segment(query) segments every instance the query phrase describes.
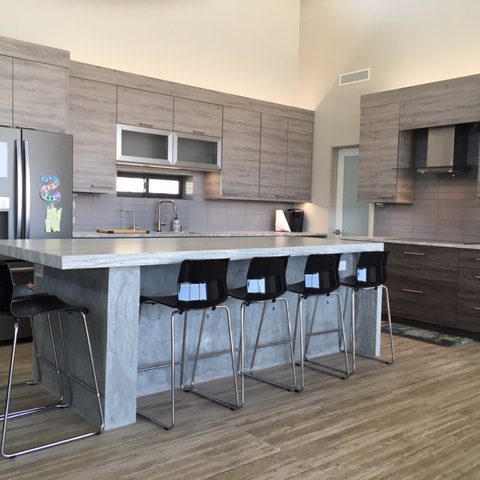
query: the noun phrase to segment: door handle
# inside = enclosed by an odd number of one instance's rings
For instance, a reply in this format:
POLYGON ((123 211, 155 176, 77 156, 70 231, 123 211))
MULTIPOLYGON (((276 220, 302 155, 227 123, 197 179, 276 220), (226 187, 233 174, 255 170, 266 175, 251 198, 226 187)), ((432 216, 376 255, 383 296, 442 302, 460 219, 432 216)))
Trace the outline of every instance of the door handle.
POLYGON ((25 174, 25 238, 29 239, 30 235, 30 229, 31 195, 31 187, 30 164, 30 156, 29 143, 28 141, 24 141, 25 174))
POLYGON ((421 256, 426 256, 426 253, 420 252, 415 252, 407 251, 403 251, 404 255, 421 256))
POLYGON ((16 201, 16 233, 15 238, 20 239, 22 238, 23 216, 23 180, 24 176, 23 172, 22 151, 22 145, 20 140, 15 140, 16 168, 16 182, 17 186, 16 191, 17 196, 16 201))

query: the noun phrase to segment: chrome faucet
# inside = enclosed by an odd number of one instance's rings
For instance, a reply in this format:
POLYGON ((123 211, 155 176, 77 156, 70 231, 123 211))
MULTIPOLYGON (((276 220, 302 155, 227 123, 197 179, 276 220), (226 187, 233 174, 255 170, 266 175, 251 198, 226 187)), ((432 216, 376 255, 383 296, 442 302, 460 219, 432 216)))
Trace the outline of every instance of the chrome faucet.
POLYGON ((121 216, 123 217, 128 213, 132 213, 133 215, 133 230, 135 230, 137 229, 136 222, 136 214, 134 210, 132 209, 122 209, 121 212, 121 216))
POLYGON ((166 221, 162 222, 161 217, 162 208, 162 204, 170 204, 173 206, 174 216, 178 215, 177 214, 177 209, 176 204, 174 200, 163 200, 159 202, 158 207, 157 228, 157 229, 160 233, 162 230, 162 226, 166 226, 167 224, 167 218, 165 215, 165 220, 166 221))

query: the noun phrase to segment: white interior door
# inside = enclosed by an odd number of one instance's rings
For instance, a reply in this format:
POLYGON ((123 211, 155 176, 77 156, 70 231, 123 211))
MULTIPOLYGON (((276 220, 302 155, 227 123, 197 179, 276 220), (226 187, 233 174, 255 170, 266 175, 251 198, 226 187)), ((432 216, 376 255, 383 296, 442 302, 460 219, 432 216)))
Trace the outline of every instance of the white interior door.
POLYGON ((358 166, 358 147, 353 148, 340 148, 337 152, 337 166, 336 203, 335 234, 338 236, 365 236, 373 234, 373 204, 363 203, 358 203, 357 198, 358 166))

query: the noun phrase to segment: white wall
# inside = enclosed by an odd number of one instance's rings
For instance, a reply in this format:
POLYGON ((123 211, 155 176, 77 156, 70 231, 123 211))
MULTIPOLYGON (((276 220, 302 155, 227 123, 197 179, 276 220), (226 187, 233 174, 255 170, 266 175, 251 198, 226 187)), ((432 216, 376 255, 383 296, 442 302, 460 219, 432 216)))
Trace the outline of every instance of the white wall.
POLYGON ((316 110, 313 181, 313 203, 305 206, 308 213, 309 230, 316 231, 332 230, 330 197, 330 187, 332 147, 358 145, 360 113, 360 96, 364 94, 471 74, 480 73, 480 56, 477 49, 480 44, 480 2, 476 0, 301 0, 299 87, 299 105, 316 110), (338 74, 371 67, 371 81, 338 88, 338 74))
POLYGON ((300 0, 1 0, 0 35, 69 50, 73 60, 80 61, 201 87, 292 105, 297 104, 298 80, 298 55, 300 0))

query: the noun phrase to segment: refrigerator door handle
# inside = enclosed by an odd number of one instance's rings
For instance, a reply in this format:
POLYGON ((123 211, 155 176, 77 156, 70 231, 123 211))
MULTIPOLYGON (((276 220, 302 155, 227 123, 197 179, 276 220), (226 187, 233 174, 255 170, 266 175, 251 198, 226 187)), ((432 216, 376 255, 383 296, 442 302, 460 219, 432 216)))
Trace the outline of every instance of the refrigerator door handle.
POLYGON ((30 223, 31 199, 31 188, 30 165, 30 158, 29 141, 23 141, 24 145, 25 172, 25 237, 26 239, 30 238, 30 223))
POLYGON ((23 190, 23 180, 24 176, 23 172, 22 151, 22 144, 20 140, 15 140, 16 160, 16 226, 15 231, 16 233, 15 238, 20 239, 22 238, 23 228, 23 201, 24 197, 23 190))

